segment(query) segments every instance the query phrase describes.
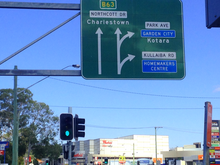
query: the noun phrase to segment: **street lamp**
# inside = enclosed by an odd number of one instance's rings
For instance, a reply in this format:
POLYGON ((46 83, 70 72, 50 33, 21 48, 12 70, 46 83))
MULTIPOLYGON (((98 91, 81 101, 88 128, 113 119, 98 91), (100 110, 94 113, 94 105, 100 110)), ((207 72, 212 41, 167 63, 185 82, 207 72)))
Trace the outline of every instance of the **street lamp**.
MULTIPOLYGON (((33 86, 48 78, 51 76, 48 76, 44 78, 29 86, 23 90, 18 93, 17 95, 23 92, 27 89, 28 89, 33 86)), ((77 64, 72 64, 74 65, 69 65, 61 69, 62 70, 63 70, 69 67, 79 68, 81 66, 77 64)))
POLYGON ((71 66, 75 68, 80 68, 80 65, 76 64, 75 64, 71 66))
POLYGON ((155 127, 155 151, 156 161, 156 165, 157 165, 157 134, 156 131, 157 133, 157 128, 164 128, 162 127, 155 127))

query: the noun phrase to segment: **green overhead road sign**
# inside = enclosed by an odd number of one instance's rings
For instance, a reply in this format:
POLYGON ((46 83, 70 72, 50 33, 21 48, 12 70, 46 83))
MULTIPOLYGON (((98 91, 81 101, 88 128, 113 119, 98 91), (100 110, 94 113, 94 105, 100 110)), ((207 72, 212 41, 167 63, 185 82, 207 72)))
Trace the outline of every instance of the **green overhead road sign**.
POLYGON ((87 79, 183 79, 185 75, 184 41, 183 32, 182 3, 180 0, 81 0, 81 48, 82 76, 87 79))

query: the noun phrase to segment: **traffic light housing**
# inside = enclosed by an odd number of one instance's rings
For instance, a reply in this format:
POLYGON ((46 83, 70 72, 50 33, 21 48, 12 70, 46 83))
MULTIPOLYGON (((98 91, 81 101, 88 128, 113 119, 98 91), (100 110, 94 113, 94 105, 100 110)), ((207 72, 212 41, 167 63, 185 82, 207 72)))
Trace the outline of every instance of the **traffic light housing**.
POLYGON ((49 160, 46 160, 46 165, 50 165, 50 164, 49 160))
POLYGON ((84 133, 85 128, 85 124, 84 126, 85 122, 85 119, 83 118, 78 118, 78 115, 75 115, 74 120, 74 138, 83 137, 85 137, 85 131, 84 133))
POLYGON ((103 163, 106 164, 108 164, 108 160, 109 159, 105 158, 103 163))
POLYGON ((68 154, 69 156, 68 152, 69 154, 68 150, 69 152, 68 147, 68 146, 69 145, 65 144, 63 146, 63 155, 64 159, 68 159, 68 154))
POLYGON ((73 138, 73 118, 72 114, 64 113, 60 115, 60 139, 65 140, 72 140, 73 138))
POLYGON ((71 148, 72 151, 71 152, 72 159, 74 157, 75 153, 75 145, 72 145, 71 148))
POLYGON ((220 11, 219 9, 220 5, 220 1, 218 0, 204 0, 206 1, 205 5, 206 15, 206 27, 209 28, 216 27, 220 27, 220 11))

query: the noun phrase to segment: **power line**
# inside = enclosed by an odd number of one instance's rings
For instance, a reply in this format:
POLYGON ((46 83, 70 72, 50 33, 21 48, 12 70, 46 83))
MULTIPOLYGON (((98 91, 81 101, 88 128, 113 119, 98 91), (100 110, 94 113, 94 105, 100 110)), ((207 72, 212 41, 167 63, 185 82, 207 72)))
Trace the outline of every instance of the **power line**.
MULTIPOLYGON (((93 125, 87 124, 84 126, 89 127, 95 128, 106 129, 124 129, 122 130, 131 129, 145 129, 156 128, 154 127, 115 127, 105 126, 93 125)), ((203 134, 202 132, 197 130, 195 131, 196 130, 183 129, 177 128, 167 127, 163 127, 163 129, 165 129, 173 131, 183 132, 192 133, 199 134, 203 134)))
MULTIPOLYGON (((35 85, 46 79, 50 77, 51 76, 47 76, 42 79, 29 86, 23 90, 18 93, 17 95, 21 93, 35 85)), ((65 68, 72 67, 78 68, 81 66, 74 64, 73 65, 69 65, 61 69, 62 70, 67 69, 65 68)))
POLYGON ((177 128, 166 127, 162 127, 165 129, 174 131, 185 132, 190 133, 203 134, 203 133, 197 130, 196 131, 190 130, 185 130, 177 128))
MULTIPOLYGON (((126 107, 94 107, 78 106, 64 106, 50 105, 50 107, 62 107, 60 108, 64 107, 67 108, 65 107, 69 107, 81 109, 98 109, 102 110, 104 109, 121 110, 119 109, 124 110, 204 110, 204 108, 177 108, 179 107, 175 108, 163 108, 165 107, 161 108, 144 108, 138 107, 134 108, 126 107)), ((220 109, 220 108, 214 108, 216 109, 220 109)))
POLYGON ((220 97, 208 97, 192 96, 182 96, 168 95, 154 94, 150 94, 138 92, 125 91, 114 89, 107 88, 94 86, 90 85, 83 84, 69 81, 65 80, 57 79, 59 78, 54 78, 50 77, 50 78, 55 80, 64 82, 73 84, 87 87, 98 89, 110 91, 115 92, 117 92, 129 94, 141 95, 146 96, 161 97, 174 98, 189 99, 220 99, 220 97))
POLYGON ((155 127, 114 127, 104 126, 92 125, 86 124, 87 127, 99 128, 108 129, 142 129, 153 128, 155 127))

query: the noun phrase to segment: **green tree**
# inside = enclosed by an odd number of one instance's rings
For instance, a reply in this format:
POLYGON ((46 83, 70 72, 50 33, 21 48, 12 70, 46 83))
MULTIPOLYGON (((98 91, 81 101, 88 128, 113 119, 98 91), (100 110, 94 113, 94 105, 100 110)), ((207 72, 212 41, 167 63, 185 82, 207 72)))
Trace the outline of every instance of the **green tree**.
POLYGON ((38 159, 34 159, 33 164, 35 165, 39 165, 38 161, 36 160, 38 159))
MULTIPOLYGON (((13 94, 13 89, 0 89, 0 127, 1 133, 0 138, 11 140, 13 125, 13 99, 14 101, 13 94), (5 136, 3 135, 7 135, 10 137, 5 136)), ((27 127, 26 126, 29 120, 30 111, 33 103, 32 95, 33 97, 33 95, 30 90, 25 90, 23 89, 25 88, 18 88, 17 103, 17 107, 19 119, 19 128, 27 127), (23 91, 25 92, 20 92, 23 91)))
POLYGON ((36 158, 40 159, 44 157, 48 157, 48 158, 56 160, 60 155, 62 151, 62 149, 61 145, 56 142, 57 141, 51 141, 51 143, 49 138, 47 138, 43 140, 41 144, 38 144, 33 147, 33 152, 36 158))
POLYGON ((54 161, 58 160, 58 158, 60 155, 62 151, 62 146, 55 141, 54 139, 51 139, 48 137, 46 138, 39 143, 34 146, 33 147, 33 153, 37 159, 40 159, 46 157, 50 159, 50 161, 54 161))
POLYGON ((42 103, 34 102, 33 107, 31 111, 29 126, 27 127, 26 128, 26 133, 28 133, 28 136, 26 136, 28 141, 28 157, 32 148, 36 143, 40 143, 43 140, 47 138, 48 138, 51 140, 53 140, 56 135, 58 134, 59 126, 59 118, 55 116, 53 116, 54 114, 52 110, 48 108, 50 107, 44 103, 42 103))
POLYGON ((58 158, 60 155, 62 151, 62 146, 56 142, 53 142, 55 143, 51 144, 47 154, 48 154, 48 158, 51 160, 54 160, 52 161, 58 160, 58 158))
MULTIPOLYGON (((29 156, 31 152, 33 146, 37 144, 41 144, 41 142, 48 138, 50 139, 50 143, 54 142, 54 137, 58 134, 59 130, 59 126, 58 117, 54 115, 53 111, 45 103, 41 103, 33 100, 33 95, 30 90, 22 88, 18 88, 17 101, 17 106, 19 122, 19 150, 22 149, 21 153, 24 154, 25 150, 28 156, 29 156)), ((13 118, 13 89, 0 89, 0 138, 5 139, 10 141, 12 140, 13 118)))
MULTIPOLYGON (((11 89, 0 89, 0 137, 2 141, 12 141, 13 120, 13 101, 14 99, 13 94, 13 90, 11 89)), ((25 90, 25 91, 17 95, 17 105, 18 115, 20 119, 19 125, 20 129, 26 126, 27 123, 29 119, 29 114, 31 106, 33 102, 32 96, 34 95, 28 90, 25 90)), ((24 144, 24 140, 22 143, 22 139, 19 138, 19 149, 18 153, 19 159, 19 164, 21 163, 20 161, 24 154, 26 149, 26 145, 24 144)), ((12 143, 10 143, 10 145, 8 149, 6 149, 6 161, 10 164, 11 164, 12 158, 12 143)), ((18 92, 18 93, 25 89, 20 88, 19 87, 18 92)))

